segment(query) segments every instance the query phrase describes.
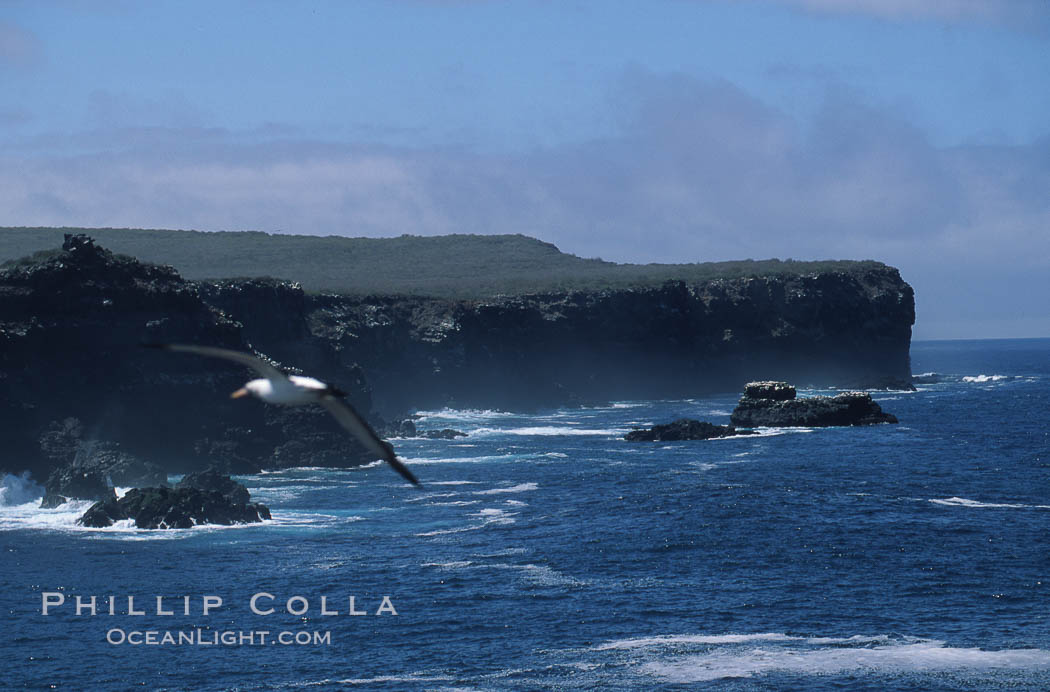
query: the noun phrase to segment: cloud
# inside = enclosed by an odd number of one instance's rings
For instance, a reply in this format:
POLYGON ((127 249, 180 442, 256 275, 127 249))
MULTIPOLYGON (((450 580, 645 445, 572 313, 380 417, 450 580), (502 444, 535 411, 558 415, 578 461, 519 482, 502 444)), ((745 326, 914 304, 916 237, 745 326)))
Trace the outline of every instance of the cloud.
MULTIPOLYGON (((819 14, 856 15, 869 16, 885 20, 896 21, 930 20, 953 23, 962 22, 972 22, 1001 24, 1029 30, 1039 27, 1045 29, 1050 21, 1050 6, 1043 0, 763 0, 769 4, 780 4, 819 14)), ((754 0, 732 0, 736 2, 754 0)))
MULTIPOLYGON (((616 137, 511 155, 306 140, 279 126, 251 134, 200 128, 137 128, 27 141, 0 154, 0 225, 54 225, 223 229, 376 236, 453 233, 524 233, 542 238, 578 255, 626 261, 682 262, 765 257, 880 259, 894 264, 932 296, 924 276, 945 276, 946 267, 968 281, 978 297, 1011 276, 1050 277, 1050 138, 1021 146, 935 146, 922 130, 844 90, 829 90, 815 124, 805 127, 732 84, 635 69, 625 74, 614 99, 622 130, 616 137)), ((1045 316, 1033 300, 1050 285, 1020 294, 1015 309, 1045 316)), ((953 307, 935 307, 948 325, 953 307)))

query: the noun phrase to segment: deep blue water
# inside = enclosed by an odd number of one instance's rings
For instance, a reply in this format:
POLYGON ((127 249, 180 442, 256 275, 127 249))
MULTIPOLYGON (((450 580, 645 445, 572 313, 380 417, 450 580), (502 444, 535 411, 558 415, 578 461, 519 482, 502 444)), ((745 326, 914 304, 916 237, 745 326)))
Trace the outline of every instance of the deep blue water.
POLYGON ((688 416, 725 424, 738 394, 683 401, 630 401, 603 408, 550 410, 533 415, 460 411, 428 412, 420 427, 456 427, 471 434, 461 441, 395 440, 395 445, 427 487, 422 492, 405 485, 386 467, 339 471, 311 469, 242 477, 255 498, 270 504, 275 521, 256 526, 163 532, 77 529, 70 510, 38 510, 25 484, 8 477, 0 517, 3 688, 111 689, 682 689, 712 685, 722 689, 1050 689, 1050 340, 915 343, 912 371, 941 373, 943 379, 914 393, 878 393, 875 398, 902 423, 868 428, 767 431, 760 437, 668 444, 625 443, 620 437, 632 427, 688 416), (110 631, 190 633, 201 627, 207 641, 217 632, 328 633, 328 644, 156 645, 108 644, 110 631), (75 615, 74 596, 118 597, 114 615, 75 615), (248 600, 259 591, 273 594, 277 614, 251 614, 248 600), (68 601, 45 617, 40 610, 44 592, 63 593, 68 601), (281 613, 293 595, 311 602, 305 616, 281 613), (200 613, 202 595, 220 596, 224 605, 207 616, 200 613), (397 614, 374 615, 386 595, 397 614), (129 594, 147 615, 126 615, 129 594), (178 615, 155 614, 157 595, 178 615), (348 596, 369 615, 346 615, 348 596), (321 596, 340 616, 320 614, 321 596), (191 596, 192 614, 182 615, 184 596, 191 596))

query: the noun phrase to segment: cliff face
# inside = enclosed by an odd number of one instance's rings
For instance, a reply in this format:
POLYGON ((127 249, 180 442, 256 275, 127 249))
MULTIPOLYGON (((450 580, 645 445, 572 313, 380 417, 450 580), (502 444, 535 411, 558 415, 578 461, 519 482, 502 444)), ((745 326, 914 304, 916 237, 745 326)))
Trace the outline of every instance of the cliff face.
POLYGON ((307 323, 312 334, 331 343, 342 358, 359 363, 375 387, 374 402, 384 413, 444 405, 511 408, 621 398, 687 397, 710 392, 737 391, 750 379, 787 379, 794 382, 872 388, 909 385, 909 347, 915 307, 912 290, 891 267, 852 275, 843 273, 713 281, 695 284, 671 282, 657 288, 539 295, 473 303, 417 299, 361 299, 330 296, 306 297, 307 323))
POLYGON ((873 264, 852 272, 666 283, 660 287, 555 293, 471 301, 402 297, 359 297, 305 294, 297 283, 260 279, 188 283, 173 270, 114 255, 82 239, 64 249, 0 272, 0 421, 7 444, 0 471, 46 470, 57 462, 40 449, 40 437, 70 417, 79 419, 87 437, 113 442, 172 471, 194 470, 216 461, 233 470, 299 465, 350 465, 364 461, 359 450, 323 413, 227 399, 248 374, 226 362, 137 348, 142 341, 203 343, 259 352, 343 388, 359 410, 389 417, 436 406, 520 408, 624 398, 684 397, 719 391, 736 391, 755 378, 870 388, 908 382, 910 371, 908 355, 914 312, 912 291, 894 269, 873 264))
MULTIPOLYGON (((243 326, 207 304, 197 286, 182 279, 171 268, 145 264, 107 252, 81 237, 71 239, 64 250, 45 254, 0 271, 0 437, 0 472, 30 471, 42 483, 53 469, 84 456, 102 444, 159 464, 169 472, 185 472, 215 463, 232 471, 247 472, 269 467, 308 465, 350 465, 367 461, 349 438, 324 412, 268 407, 256 401, 230 401, 229 394, 249 379, 249 371, 221 361, 139 348, 142 342, 203 343, 248 350, 243 326), (74 429, 76 439, 53 443, 74 429)), ((370 410, 369 392, 352 377, 341 383, 357 406, 370 410)))

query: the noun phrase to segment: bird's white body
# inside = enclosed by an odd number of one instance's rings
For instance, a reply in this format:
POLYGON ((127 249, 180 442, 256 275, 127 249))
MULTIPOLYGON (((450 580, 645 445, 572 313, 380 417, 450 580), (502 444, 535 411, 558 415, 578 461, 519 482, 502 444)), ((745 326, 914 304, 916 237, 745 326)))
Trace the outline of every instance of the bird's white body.
POLYGON ((341 399, 342 393, 317 379, 305 376, 287 375, 279 370, 272 364, 255 355, 218 347, 178 344, 148 344, 149 347, 219 358, 239 363, 253 369, 264 377, 251 380, 231 395, 234 399, 250 395, 267 403, 283 405, 301 405, 315 403, 325 408, 339 424, 356 437, 361 444, 378 459, 383 459, 396 471, 408 481, 419 487, 420 483, 406 466, 399 460, 390 444, 380 438, 367 422, 346 402, 341 399))
POLYGON ((326 384, 314 378, 292 375, 282 379, 255 379, 248 382, 243 386, 246 392, 268 403, 286 405, 300 405, 314 403, 318 403, 321 397, 329 393, 330 389, 326 384))

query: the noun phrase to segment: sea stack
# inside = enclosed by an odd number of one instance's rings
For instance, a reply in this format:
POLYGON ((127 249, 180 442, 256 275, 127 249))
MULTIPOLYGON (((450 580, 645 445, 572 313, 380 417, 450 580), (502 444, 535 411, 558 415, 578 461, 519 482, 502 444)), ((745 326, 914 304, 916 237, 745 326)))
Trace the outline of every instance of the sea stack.
POLYGON ((845 392, 832 396, 819 396, 798 399, 795 387, 785 382, 774 381, 748 382, 743 396, 731 416, 732 425, 743 427, 815 427, 872 425, 880 423, 897 423, 898 419, 891 414, 885 413, 867 392, 845 392))

